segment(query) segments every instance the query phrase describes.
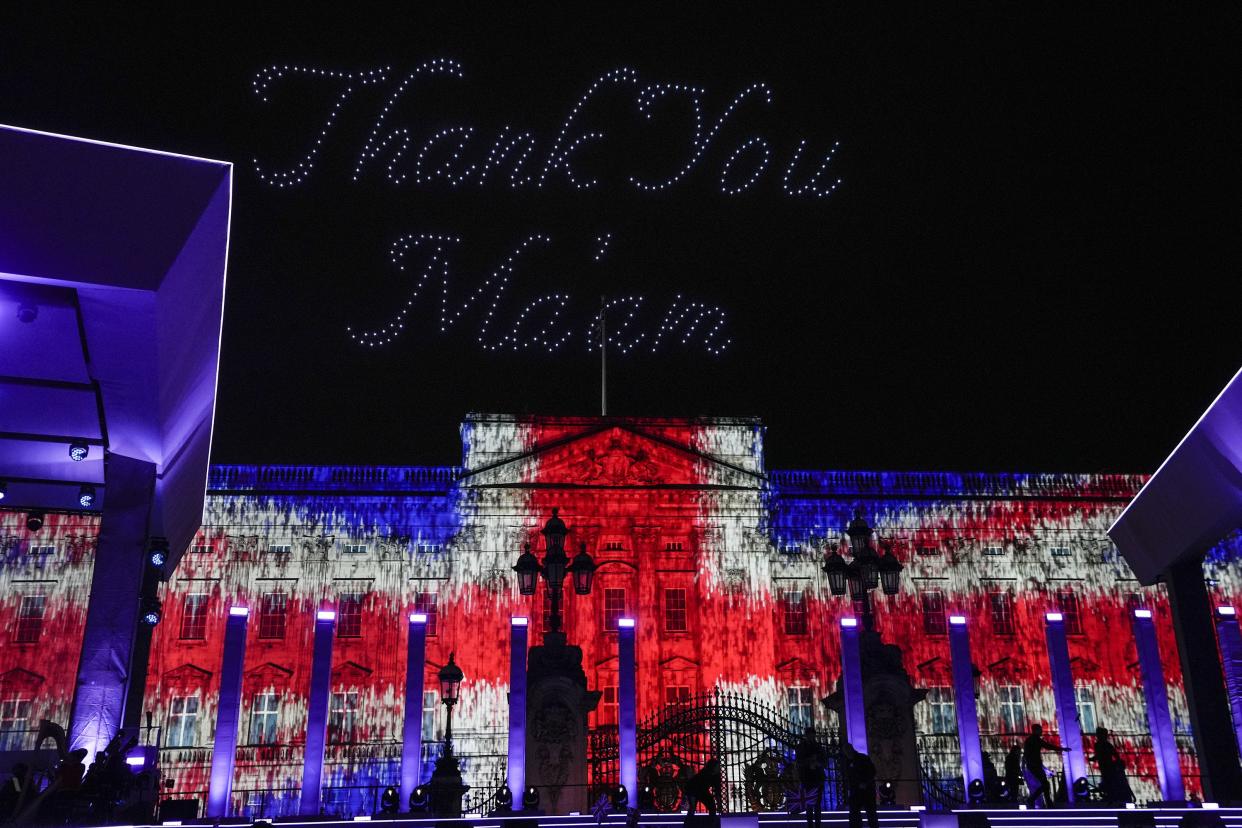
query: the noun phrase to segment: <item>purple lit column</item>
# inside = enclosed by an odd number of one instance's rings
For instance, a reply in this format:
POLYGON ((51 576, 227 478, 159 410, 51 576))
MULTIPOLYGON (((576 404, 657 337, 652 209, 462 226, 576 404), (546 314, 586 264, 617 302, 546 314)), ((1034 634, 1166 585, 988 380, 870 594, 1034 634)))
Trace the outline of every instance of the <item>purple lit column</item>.
POLYGON ((1132 624, 1143 682, 1145 704, 1162 797, 1165 802, 1185 801, 1185 790, 1180 768, 1179 756, 1174 738, 1166 687, 1151 609, 1139 608, 1133 611, 1132 624))
POLYGON ((864 754, 868 753, 859 640, 858 618, 848 617, 840 620, 842 662, 843 675, 845 723, 848 741, 855 750, 864 754))
POLYGON ((1217 618, 1216 625, 1226 684, 1233 724, 1240 751, 1242 751, 1242 632, 1240 632, 1235 610, 1233 606, 1221 606, 1216 609, 1217 618))
POLYGON ((1046 636, 1061 747, 1068 749, 1063 764, 1069 802, 1075 802, 1074 781, 1086 776, 1081 727, 1078 718, 1075 690, 1071 668, 1063 614, 1059 612, 1047 612, 1046 617, 1046 636))
POLYGON ((206 812, 207 818, 223 818, 227 816, 232 787, 241 705, 242 683, 249 611, 246 607, 232 606, 227 620, 220 673, 221 679, 206 812))
POLYGON ((322 776, 331 685, 331 672, 334 630, 336 613, 332 610, 318 610, 316 617, 314 635, 313 652, 300 806, 299 813, 304 816, 316 816, 320 814, 322 776))
POLYGON ((512 809, 516 811, 523 808, 522 800, 525 788, 525 757, 527 684, 526 679, 528 636, 528 619, 524 617, 511 617, 511 658, 510 665, 508 766, 508 782, 512 797, 512 809))
POLYGON ((400 810, 406 810, 415 789, 421 782, 421 748, 427 614, 413 612, 409 617, 405 703, 403 727, 400 785, 400 810))
POLYGON ((976 780, 983 781, 984 775, 974 688, 974 680, 967 620, 965 616, 954 615, 949 617, 949 632, 954 690, 954 700, 963 770, 965 790, 969 799, 971 783, 976 780))
POLYGON ((637 750, 636 746, 637 702, 636 695, 635 618, 619 618, 618 623, 618 706, 620 783, 626 788, 629 808, 638 808, 637 750))

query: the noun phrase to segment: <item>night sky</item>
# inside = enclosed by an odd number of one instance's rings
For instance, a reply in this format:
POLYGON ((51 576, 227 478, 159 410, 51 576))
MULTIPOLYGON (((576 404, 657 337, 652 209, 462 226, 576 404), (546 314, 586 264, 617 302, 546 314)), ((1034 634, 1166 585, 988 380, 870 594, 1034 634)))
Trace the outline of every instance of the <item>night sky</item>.
POLYGON ((235 161, 234 209, 214 450, 216 462, 457 463, 457 425, 465 411, 598 414, 598 359, 585 338, 601 295, 645 297, 631 329, 649 333, 636 349, 609 355, 610 414, 759 416, 766 422, 769 467, 1152 472, 1241 364, 1238 275, 1242 272, 1242 15, 1236 7, 1151 4, 1140 10, 1038 12, 1027 3, 807 10, 726 3, 673 13, 657 4, 617 17, 562 4, 558 13, 526 15, 518 4, 473 15, 390 13, 359 6, 331 19, 297 14, 87 17, 67 7, 38 20, 0 13, 0 122, 235 161), (426 257, 415 249, 400 274, 389 260, 393 242, 412 233, 450 236, 450 309, 476 292, 526 237, 541 235, 512 273, 487 335, 503 337, 528 301, 554 293, 570 297, 550 331, 560 350, 485 351, 478 342, 481 312, 472 306, 441 333, 439 282, 423 287, 397 340, 377 349, 356 345, 345 331, 383 327, 408 300, 426 257), (572 154, 573 175, 599 183, 579 190, 555 167, 542 186, 511 187, 503 168, 479 184, 479 166, 503 128, 534 135, 525 172, 538 178, 571 109, 598 77, 626 67, 638 80, 601 85, 566 134, 599 133, 572 154), (255 171, 291 168, 312 148, 343 81, 291 73, 273 81, 265 104, 252 88, 257 73, 276 64, 357 73, 388 68, 387 81, 353 86, 303 183, 274 188, 255 171), (699 87, 706 130, 744 89, 761 81, 772 93, 743 100, 682 179, 657 193, 639 190, 628 179, 667 179, 694 154, 691 96, 671 92, 643 118, 638 92, 653 83, 699 87), (718 356, 668 335, 654 355, 651 340, 675 295, 725 310, 728 347, 718 356), (377 116, 401 79, 432 59, 456 60, 464 77, 422 73, 386 118, 381 135, 405 128, 400 185, 385 177, 392 146, 352 176, 377 116), (842 182, 827 198, 787 195, 781 180, 801 140, 807 145, 791 180, 804 183, 836 141, 840 145, 817 183, 842 182), (420 169, 462 178, 415 181, 418 149, 441 128, 473 127, 458 160, 436 143, 420 169), (722 193, 722 171, 740 146, 724 185, 742 188, 768 148, 768 165, 742 193, 722 193), (600 235, 612 234, 606 254, 595 261, 600 235))

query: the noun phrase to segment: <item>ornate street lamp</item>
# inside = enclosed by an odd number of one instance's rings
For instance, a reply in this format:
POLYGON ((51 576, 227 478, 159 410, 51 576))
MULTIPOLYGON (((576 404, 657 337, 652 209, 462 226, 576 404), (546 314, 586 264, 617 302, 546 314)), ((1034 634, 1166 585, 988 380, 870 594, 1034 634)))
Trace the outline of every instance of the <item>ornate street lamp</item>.
POLYGON ((524 596, 530 596, 534 594, 541 567, 536 557, 531 551, 531 547, 528 542, 513 569, 518 573, 519 593, 524 596))
POLYGON ((824 570, 827 575, 831 593, 839 596, 845 594, 848 565, 845 560, 838 551, 835 551, 825 559, 824 570))
POLYGON ((587 551, 586 543, 581 543, 579 552, 568 567, 573 579, 575 593, 579 595, 586 595, 590 594, 594 573, 597 567, 591 555, 587 551))
POLYGON ((887 544, 883 555, 878 554, 872 544, 874 533, 859 508, 846 529, 852 560, 847 562, 838 550, 826 556, 823 567, 827 577, 830 590, 833 595, 844 595, 848 591, 851 600, 862 602, 864 628, 870 630, 874 628, 871 593, 878 585, 886 595, 896 595, 899 591, 900 577, 903 567, 887 544))
POLYGON ((519 591, 524 596, 534 595, 538 576, 542 575, 548 590, 551 604, 547 634, 560 634, 563 623, 561 601, 566 574, 572 575, 575 594, 589 595, 597 566, 583 543, 571 563, 564 550, 565 540, 570 530, 559 516, 559 508, 553 507, 551 516, 541 531, 545 541, 546 551, 541 565, 527 543, 513 568, 518 575, 519 591))
POLYGON ((455 663, 455 653, 451 653, 448 662, 438 673, 442 701, 447 710, 447 722, 445 736, 445 754, 452 755, 452 710, 459 697, 460 684, 464 679, 464 673, 455 663))

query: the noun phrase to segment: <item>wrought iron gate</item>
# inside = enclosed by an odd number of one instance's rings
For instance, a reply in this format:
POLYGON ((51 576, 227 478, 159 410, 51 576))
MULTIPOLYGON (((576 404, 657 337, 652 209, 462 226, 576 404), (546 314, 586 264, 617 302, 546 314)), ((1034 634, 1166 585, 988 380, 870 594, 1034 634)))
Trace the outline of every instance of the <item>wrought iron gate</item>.
MULTIPOLYGON (((788 719, 771 706, 740 694, 715 692, 694 697, 661 709, 639 725, 637 736, 640 797, 645 806, 666 812, 678 809, 682 801, 682 785, 710 759, 717 759, 721 766, 720 809, 726 813, 782 809, 785 791, 798 786, 793 752, 803 733, 788 719)), ((598 728, 590 732, 588 763, 592 799, 619 784, 618 757, 618 732, 615 726, 598 728)), ((816 734, 827 757, 824 808, 835 808, 844 803, 837 733, 820 731, 816 734)))

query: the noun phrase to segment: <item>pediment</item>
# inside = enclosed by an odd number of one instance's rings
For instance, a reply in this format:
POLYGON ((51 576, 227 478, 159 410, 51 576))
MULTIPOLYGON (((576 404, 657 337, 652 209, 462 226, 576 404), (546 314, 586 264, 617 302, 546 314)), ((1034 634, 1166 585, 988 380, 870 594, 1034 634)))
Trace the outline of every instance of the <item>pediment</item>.
POLYGON ((267 662, 252 669, 245 674, 246 681, 253 684, 261 684, 265 686, 276 686, 287 682, 292 677, 292 671, 272 662, 267 662))
POLYGON ((459 482, 462 487, 537 486, 723 488, 760 489, 764 483, 762 475, 710 456, 670 436, 645 431, 636 425, 615 424, 591 428, 541 444, 536 444, 529 452, 466 473, 459 482))
POLYGON ((13 668, 0 675, 0 686, 8 688, 35 689, 45 681, 44 676, 22 668, 13 668))
POLYGON ((204 683, 210 679, 212 673, 191 663, 185 663, 164 673, 162 678, 165 683, 183 685, 204 683))
POLYGON ((700 666, 699 662, 689 658, 678 655, 674 655, 660 662, 660 667, 670 670, 697 670, 700 666))
POLYGON ((373 671, 352 661, 347 661, 332 670, 332 683, 337 684, 351 685, 365 681, 373 671))

